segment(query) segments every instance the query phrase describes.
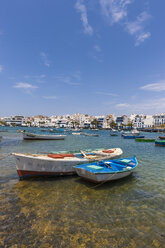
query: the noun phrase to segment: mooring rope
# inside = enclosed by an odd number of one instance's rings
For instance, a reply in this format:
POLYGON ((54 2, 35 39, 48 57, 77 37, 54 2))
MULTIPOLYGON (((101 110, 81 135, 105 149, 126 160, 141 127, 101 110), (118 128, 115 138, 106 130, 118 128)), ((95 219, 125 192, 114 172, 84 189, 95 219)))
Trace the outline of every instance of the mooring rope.
POLYGON ((114 172, 111 176, 110 174, 110 178, 109 176, 107 180, 95 185, 95 186, 89 188, 93 189, 98 187, 109 181, 116 173, 117 175, 117 172, 114 172))

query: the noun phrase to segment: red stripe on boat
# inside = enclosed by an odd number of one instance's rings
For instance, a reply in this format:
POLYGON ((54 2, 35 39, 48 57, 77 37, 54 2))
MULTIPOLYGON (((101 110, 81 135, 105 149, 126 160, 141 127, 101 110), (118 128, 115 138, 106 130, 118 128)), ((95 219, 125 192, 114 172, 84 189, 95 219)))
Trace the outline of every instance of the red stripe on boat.
POLYGON ((40 171, 35 171, 21 170, 17 170, 17 172, 19 176, 19 177, 38 176, 51 176, 55 175, 53 176, 69 175, 75 174, 74 170, 73 172, 48 172, 44 171, 46 172, 40 171))

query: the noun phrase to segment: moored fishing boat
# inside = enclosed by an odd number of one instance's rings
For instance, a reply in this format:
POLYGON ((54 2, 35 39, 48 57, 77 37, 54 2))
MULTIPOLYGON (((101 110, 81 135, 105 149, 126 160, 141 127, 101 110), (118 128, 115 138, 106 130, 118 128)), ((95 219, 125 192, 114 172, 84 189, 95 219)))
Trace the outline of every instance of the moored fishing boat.
POLYGON ((155 146, 165 146, 165 140, 158 140, 156 141, 155 142, 155 146))
MULTIPOLYGON (((137 135, 123 135, 123 138, 126 139, 133 139, 137 138, 137 135)), ((140 136, 139 134, 138 138, 144 138, 146 136, 140 136)))
POLYGON ((97 137, 100 135, 98 134, 93 134, 85 133, 81 133, 84 134, 86 136, 90 136, 97 137))
POLYGON ((66 136, 67 135, 44 135, 40 134, 28 133, 23 133, 23 139, 26 140, 64 140, 66 136))
POLYGON ((144 142, 155 142, 155 139, 153 138, 141 138, 137 137, 139 138, 135 138, 135 141, 144 142))
POLYGON ((158 136, 159 139, 164 140, 165 140, 165 136, 158 136))
POLYGON ((114 129, 113 128, 110 132, 110 136, 118 136, 118 131, 114 129))
MULTIPOLYGON (((13 153, 13 154, 16 160, 16 166, 17 172, 20 178, 38 176, 47 176, 68 175, 75 174, 75 170, 73 166, 80 164, 86 163, 92 161, 100 160, 109 158, 119 156, 119 154, 122 154, 122 150, 119 148, 115 148, 111 149, 107 149, 112 151, 111 153, 102 152, 101 155, 97 155, 96 153, 92 152, 87 153, 82 151, 80 152, 82 153, 69 153, 71 154, 63 153, 54 154, 56 153, 47 154, 43 155, 44 154, 33 154, 13 153)), ((100 153, 101 151, 103 149, 100 149, 100 153)))
POLYGON ((127 135, 132 136, 130 135, 135 136, 139 136, 140 134, 140 132, 136 129, 135 129, 131 131, 125 131, 121 132, 121 136, 127 135))
POLYGON ((114 158, 114 157, 122 155, 123 152, 121 148, 114 148, 110 149, 97 149, 92 151, 93 153, 99 156, 102 156, 106 158, 114 158))
POLYGON ((131 158, 120 159, 112 160, 107 160, 80 165, 78 165, 74 167, 75 169, 77 174, 84 179, 97 183, 108 182, 106 181, 111 181, 123 178, 131 174, 136 167, 137 167, 138 163, 135 157, 131 157, 131 158))
POLYGON ((72 135, 81 135, 81 133, 75 132, 73 132, 72 135))

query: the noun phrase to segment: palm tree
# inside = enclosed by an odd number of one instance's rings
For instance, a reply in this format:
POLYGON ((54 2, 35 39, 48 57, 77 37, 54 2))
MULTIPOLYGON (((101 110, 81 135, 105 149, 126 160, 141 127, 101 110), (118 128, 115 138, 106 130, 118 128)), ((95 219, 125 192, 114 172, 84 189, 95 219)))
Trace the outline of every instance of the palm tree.
POLYGON ((112 128, 116 127, 118 125, 113 121, 111 121, 110 126, 112 128))
POLYGON ((100 123, 99 122, 97 119, 93 119, 95 120, 91 121, 91 125, 95 127, 96 129, 100 123))

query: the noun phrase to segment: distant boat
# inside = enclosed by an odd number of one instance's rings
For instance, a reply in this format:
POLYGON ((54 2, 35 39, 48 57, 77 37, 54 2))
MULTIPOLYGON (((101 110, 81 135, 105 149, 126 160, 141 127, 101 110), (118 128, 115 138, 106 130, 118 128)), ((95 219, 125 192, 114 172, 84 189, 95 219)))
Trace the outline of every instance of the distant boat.
MULTIPOLYGON (((126 139, 133 139, 137 138, 137 135, 132 135, 128 134, 130 135, 123 135, 123 138, 126 139)), ((144 138, 146 136, 140 136, 139 134, 138 138, 144 138)))
POLYGON ((81 135, 81 133, 75 132, 73 132, 72 135, 81 135))
POLYGON ((95 134, 83 133, 85 136, 91 136, 98 137, 99 135, 100 134, 95 134))
POLYGON ((162 140, 165 140, 165 136, 159 136, 158 138, 162 140))
POLYGON ((139 136, 140 134, 140 132, 136 129, 135 129, 131 131, 125 131, 121 132, 121 136, 127 135, 132 136, 130 135, 135 136, 139 136))
POLYGON ((77 174, 84 179, 97 183, 99 183, 116 180, 123 178, 131 174, 136 167, 137 167, 138 163, 135 157, 131 157, 131 158, 118 159, 114 160, 107 160, 80 165, 78 165, 74 167, 76 171, 77 174))
POLYGON ((113 128, 110 132, 110 136, 118 136, 118 131, 114 129, 113 128))
POLYGON ((159 140, 155 141, 155 146, 165 146, 165 140, 160 140, 158 141, 159 140))
POLYGON ((17 172, 20 178, 36 176, 42 176, 47 175, 51 176, 62 175, 70 175, 75 174, 75 170, 73 166, 80 164, 98 160, 107 159, 111 157, 116 157, 120 154, 122 154, 122 150, 119 148, 112 148, 114 149, 109 149, 105 151, 111 151, 111 153, 109 152, 110 153, 105 152, 100 149, 96 150, 98 153, 100 150, 100 155, 97 154, 93 151, 89 153, 88 153, 81 151, 81 153, 72 153, 68 154, 64 153, 55 154, 53 153, 44 155, 38 154, 33 154, 13 153, 14 157, 15 155, 16 162, 16 166, 17 172))
POLYGON ((24 130, 17 130, 16 132, 22 133, 26 131, 24 130))
POLYGON ((23 133, 23 139, 26 140, 64 140, 66 136, 67 135, 43 135, 31 133, 23 133))
POLYGON ((153 138, 141 138, 137 137, 139 138, 135 138, 135 141, 144 142, 155 142, 155 139, 153 138))

